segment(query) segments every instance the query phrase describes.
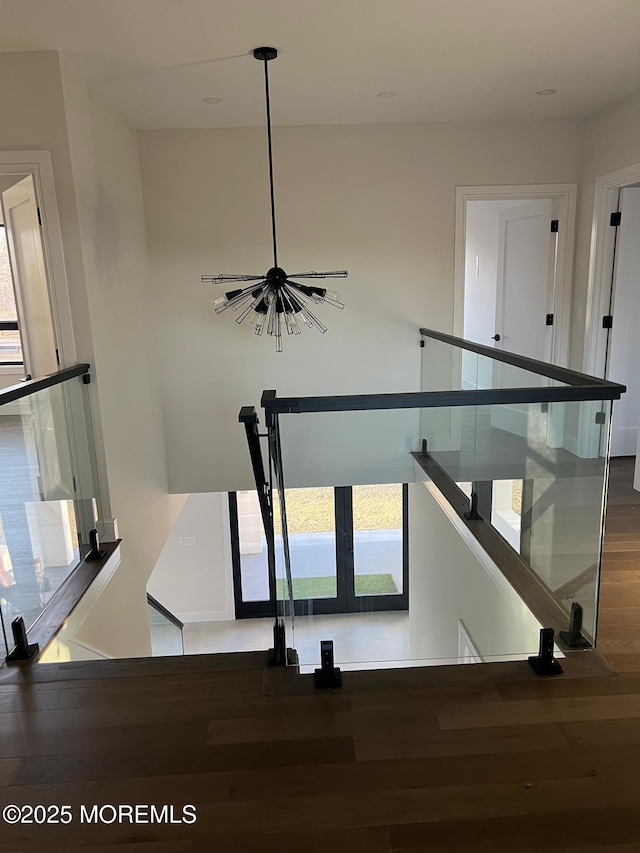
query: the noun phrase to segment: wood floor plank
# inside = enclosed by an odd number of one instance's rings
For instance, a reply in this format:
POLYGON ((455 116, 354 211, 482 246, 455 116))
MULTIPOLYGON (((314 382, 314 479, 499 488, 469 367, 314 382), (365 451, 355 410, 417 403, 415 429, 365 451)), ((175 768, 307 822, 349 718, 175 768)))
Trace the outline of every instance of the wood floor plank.
POLYGON ((121 849, 122 844, 140 843, 164 840, 185 841, 207 840, 212 851, 225 850, 224 843, 230 836, 262 832, 264 803, 260 801, 238 802, 206 802, 195 803, 197 819, 193 824, 152 824, 122 822, 83 824, 78 818, 68 825, 54 827, 42 825, 3 826, 2 850, 31 850, 40 848, 51 849, 51 836, 64 850, 89 843, 96 845, 114 845, 114 852, 121 849))
POLYGON ((471 708, 465 705, 455 705, 435 710, 440 727, 446 729, 473 728, 542 723, 547 722, 569 722, 573 720, 614 719, 622 719, 630 717, 640 717, 640 695, 634 694, 612 696, 593 696, 562 699, 551 699, 543 701, 527 700, 498 703, 479 704, 471 708))
POLYGON ((26 733, 0 735, 0 758, 21 757, 98 752, 109 752, 113 750, 134 750, 139 754, 162 751, 165 746, 170 745, 172 749, 189 749, 205 745, 208 726, 208 720, 191 721, 189 725, 181 723, 116 726, 106 728, 57 730, 53 737, 51 730, 39 731, 30 731, 26 733))
POLYGON ((496 685, 496 690, 500 698, 504 701, 531 700, 535 699, 540 700, 559 698, 572 698, 605 695, 619 695, 640 693, 640 676, 628 675, 624 677, 613 676, 609 678, 590 678, 567 680, 561 678, 541 679, 531 682, 518 683, 514 682, 496 685))
POLYGON ((248 743, 259 741, 279 741, 300 738, 353 737, 363 738, 386 734, 390 729, 400 729, 407 733, 421 734, 425 729, 438 727, 432 709, 413 706, 389 709, 384 713, 368 712, 348 712, 309 714, 304 716, 288 715, 258 719, 254 718, 212 721, 209 727, 207 744, 248 743))
POLYGON ((430 757, 435 756, 510 753, 548 748, 559 749, 567 749, 568 745, 559 728, 554 723, 544 725, 528 725, 504 726, 497 728, 472 728, 443 731, 435 729, 426 731, 418 735, 391 732, 383 737, 355 739, 355 750, 358 762, 376 761, 395 758, 430 757))
POLYGON ((121 776, 150 776, 174 774, 203 773, 221 770, 304 764, 338 763, 356 761, 353 740, 348 737, 328 737, 321 739, 224 744, 187 750, 181 749, 173 751, 169 748, 142 756, 138 751, 114 750, 108 753, 94 753, 30 757, 24 758, 12 778, 12 784, 18 786, 75 781, 115 779, 121 776))
MULTIPOLYGON (((268 835, 260 834, 229 836, 220 840, 218 850, 230 853, 389 853, 391 846, 388 829, 384 827, 359 827, 336 830, 317 830, 312 833, 282 833, 268 835)), ((212 853, 212 849, 207 842, 195 840, 192 853, 212 853)))
POLYGON ((306 798, 271 799, 265 813, 265 832, 312 831, 322 828, 337 828, 353 826, 388 825, 458 819, 463 821, 471 818, 520 814, 532 815, 565 811, 577 801, 599 809, 598 792, 593 779, 582 778, 568 780, 505 784, 479 785, 365 793, 328 795, 306 798))
POLYGON ((468 850, 478 853, 547 853, 553 850, 562 850, 566 853, 584 853, 590 846, 601 847, 607 853, 607 846, 620 845, 631 847, 632 852, 638 850, 640 843, 640 815, 637 809, 623 808, 593 810, 583 809, 577 801, 575 807, 564 812, 545 814, 544 820, 533 820, 527 815, 474 819, 466 821, 451 820, 435 823, 421 823, 390 826, 393 853, 423 851, 431 853, 456 853, 468 850))
POLYGON ((4 758, 0 760, 0 787, 3 787, 9 784, 16 771, 20 764, 20 758, 4 758))
POLYGON ((85 693, 83 688, 66 690, 50 690, 46 691, 16 690, 9 692, 0 693, 0 732, 2 728, 2 715, 6 713, 23 713, 29 711, 40 711, 66 709, 78 707, 85 693))
POLYGON ((54 839, 50 833, 45 847, 38 848, 28 847, 32 850, 37 849, 56 851, 64 850, 64 853, 117 853, 154 853, 193 853, 193 842, 188 840, 171 841, 173 840, 140 842, 136 840, 120 843, 116 846, 112 844, 86 845, 69 847, 63 843, 60 847, 56 842, 61 839, 54 839))

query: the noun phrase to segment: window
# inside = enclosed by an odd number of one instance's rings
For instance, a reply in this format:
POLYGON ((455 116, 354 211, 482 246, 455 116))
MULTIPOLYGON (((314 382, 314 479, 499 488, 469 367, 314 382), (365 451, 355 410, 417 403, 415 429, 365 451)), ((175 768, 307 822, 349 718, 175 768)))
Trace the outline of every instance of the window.
POLYGON ((23 361, 22 348, 20 338, 14 290, 7 244, 5 226, 0 224, 0 365, 21 365, 23 361))
MULTIPOLYGON (((296 613, 333 613, 408 609, 407 487, 399 483, 348 487, 287 489, 286 496, 292 587, 296 613)), ((282 555, 279 515, 276 511, 276 566, 275 589, 269 584, 266 542, 261 523, 257 492, 230 493, 231 536, 234 567, 234 587, 237 617, 265 615, 275 609, 275 598, 286 600, 288 593, 282 555)))

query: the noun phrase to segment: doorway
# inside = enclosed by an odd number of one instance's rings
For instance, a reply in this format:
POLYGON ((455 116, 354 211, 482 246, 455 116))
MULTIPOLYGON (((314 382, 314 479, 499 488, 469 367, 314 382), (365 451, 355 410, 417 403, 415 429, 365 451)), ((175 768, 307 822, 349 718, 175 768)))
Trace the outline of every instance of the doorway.
POLYGON ((541 185, 537 186, 476 187, 458 187, 456 191, 456 241, 454 319, 454 334, 484 345, 506 350, 532 358, 564 366, 568 361, 572 260, 575 227, 576 185, 541 185))
MULTIPOLYGON (((611 456, 635 458, 634 488, 640 491, 640 474, 637 451, 640 422, 640 385, 637 381, 637 366, 640 353, 637 331, 640 318, 640 292, 638 285, 640 268, 640 164, 599 177, 596 182, 585 340, 585 372, 627 385, 627 393, 614 405, 611 434, 611 456)), ((601 446, 600 454, 607 449, 601 446)))
POLYGON ((23 376, 34 378, 47 375, 59 369, 59 356, 41 231, 42 219, 33 175, 2 176, 0 183, 0 216, 2 227, 2 242, 0 246, 0 257, 3 263, 2 300, 0 320, 12 323, 12 328, 5 331, 7 335, 13 334, 14 348, 17 342, 20 356, 19 369, 23 376))
MULTIPOLYGON (((407 484, 380 484, 286 490, 293 599, 297 615, 325 614, 408 609, 408 559, 407 484)), ((264 616, 275 613, 276 601, 289 598, 283 562, 277 557, 275 588, 269 578, 265 537, 255 492, 237 492, 229 496, 235 608, 237 618, 264 616)), ((276 524, 276 553, 281 555, 281 531, 276 524)))

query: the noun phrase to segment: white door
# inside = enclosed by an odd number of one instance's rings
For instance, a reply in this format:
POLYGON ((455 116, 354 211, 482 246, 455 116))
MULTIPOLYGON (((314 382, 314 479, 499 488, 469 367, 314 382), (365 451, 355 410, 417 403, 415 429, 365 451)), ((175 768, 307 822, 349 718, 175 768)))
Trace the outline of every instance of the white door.
POLYGON ((640 187, 627 187, 621 191, 620 206, 622 214, 617 236, 614 266, 612 304, 613 325, 609 334, 606 379, 627 385, 627 391, 613 406, 611 456, 636 456, 640 423, 640 387, 637 382, 638 366, 640 355, 640 339, 638 332, 640 325, 640 187))
MULTIPOLYGON (((543 361, 551 361, 553 348, 553 325, 547 325, 547 315, 554 313, 555 261, 556 233, 552 233, 553 203, 552 199, 542 199, 502 210, 499 215, 499 240, 496 291, 495 336, 495 348, 543 361)), ((493 426, 539 441, 546 441, 549 427, 548 420, 543 408, 523 405, 493 407, 491 421, 493 426)), ((530 386, 534 383, 541 385, 547 381, 507 364, 495 363, 493 370, 493 384, 497 388, 530 386)))
POLYGON ((24 356, 25 371, 34 378, 43 376, 58 370, 54 327, 41 237, 35 188, 32 176, 28 176, 2 193, 2 206, 12 273, 16 295, 16 305, 24 356))
POLYGON ((501 337, 494 346, 525 356, 541 360, 550 360, 553 327, 546 324, 546 315, 553 312, 553 269, 555 238, 551 231, 551 222, 553 218, 553 203, 551 199, 542 199, 501 211, 499 217, 499 239, 495 333, 501 337))

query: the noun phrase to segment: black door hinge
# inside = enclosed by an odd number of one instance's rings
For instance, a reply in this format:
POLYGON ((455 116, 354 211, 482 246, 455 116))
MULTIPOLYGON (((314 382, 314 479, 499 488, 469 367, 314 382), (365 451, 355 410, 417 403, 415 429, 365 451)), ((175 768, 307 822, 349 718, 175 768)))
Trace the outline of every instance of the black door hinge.
POLYGON ((621 211, 611 212, 610 221, 610 226, 614 227, 618 227, 621 223, 621 219, 622 213, 621 211))
POLYGON ((421 339, 420 342, 420 347, 423 348, 425 347, 425 341, 421 339))
POLYGON ((605 315, 602 319, 602 328, 605 329, 610 329, 612 328, 613 320, 613 316, 611 315, 605 315))
POLYGON ((546 326, 553 326, 554 322, 554 313, 550 313, 546 315, 546 326))
POLYGON ((42 226, 42 221, 40 208, 38 206, 37 209, 37 215, 39 226, 42 226))
POLYGON ((56 357, 57 365, 60 366, 60 362, 59 351, 56 347, 55 354, 56 352, 56 357))
POLYGON ((558 233, 559 229, 559 220, 557 219, 552 219, 550 225, 550 232, 553 233, 558 233))
POLYGON ((601 411, 600 411, 596 413, 595 418, 595 423, 600 425, 605 424, 606 420, 605 412, 601 411))

